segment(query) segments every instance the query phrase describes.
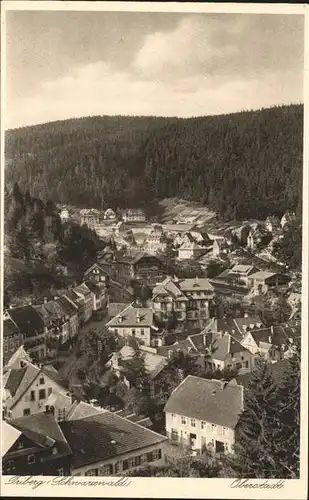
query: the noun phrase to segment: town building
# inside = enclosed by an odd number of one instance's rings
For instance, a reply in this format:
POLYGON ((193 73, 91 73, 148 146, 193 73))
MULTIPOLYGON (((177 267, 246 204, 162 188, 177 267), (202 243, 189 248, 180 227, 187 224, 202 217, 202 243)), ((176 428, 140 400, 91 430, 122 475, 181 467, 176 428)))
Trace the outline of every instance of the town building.
MULTIPOLYGON (((73 291, 79 299, 75 302, 78 306, 80 324, 84 324, 91 318, 93 310, 93 295, 91 291, 84 282, 83 283, 73 288, 73 291)), ((68 295, 67 293, 68 298, 70 298, 68 295)))
POLYGON ((90 291, 91 291, 93 299, 92 310, 94 311, 98 311, 106 308, 107 307, 108 299, 107 291, 104 285, 103 289, 99 284, 97 284, 92 281, 86 281, 86 284, 90 291))
POLYGON ((204 326, 209 318, 210 314, 209 307, 214 295, 214 290, 207 278, 196 278, 178 279, 169 277, 162 282, 157 284, 153 289, 152 304, 157 320, 165 323, 170 322, 174 322, 176 328, 183 329, 188 321, 191 327, 195 327, 204 326))
POLYGON ((228 255, 230 252, 230 246, 227 241, 226 238, 222 237, 213 239, 213 247, 212 251, 213 257, 218 258, 228 255))
POLYGON ((2 460, 3 474, 22 476, 38 476, 42 475, 55 476, 69 476, 71 473, 71 450, 57 422, 52 414, 42 413, 23 417, 11 420, 3 423, 3 431, 10 441, 2 460))
POLYGON ((271 233, 273 233, 280 229, 280 219, 276 216, 270 216, 266 218, 265 225, 266 229, 271 233))
POLYGON ((249 276, 247 280, 248 284, 248 287, 253 288, 259 289, 263 292, 273 289, 277 288, 281 285, 287 284, 291 279, 287 276, 282 274, 266 271, 259 271, 254 273, 249 276))
POLYGON ((245 313, 243 317, 231 318, 232 317, 218 318, 211 318, 203 332, 228 333, 233 336, 236 340, 240 341, 246 335, 248 331, 253 330, 257 330, 265 327, 262 320, 259 316, 253 316, 245 313))
POLYGON ((290 226, 296 219, 296 214, 293 212, 286 212, 282 217, 280 223, 282 229, 290 226))
POLYGON ((150 254, 154 254, 158 253, 163 252, 165 251, 167 247, 167 243, 165 235, 162 226, 158 225, 154 225, 154 226, 150 233, 147 237, 145 241, 145 250, 150 254))
POLYGON ((240 264, 236 264, 230 269, 225 270, 217 276, 216 275, 216 280, 222 280, 231 283, 233 282, 243 286, 248 286, 248 278, 259 270, 255 266, 249 265, 240 264))
POLYGON ((23 345, 30 355, 32 359, 37 360, 43 359, 46 355, 46 338, 48 332, 42 317, 31 304, 26 306, 14 307, 7 309, 4 313, 4 319, 10 318, 18 328, 23 339, 23 345))
POLYGON ((79 322, 78 321, 78 306, 72 301, 67 297, 64 295, 58 299, 58 301, 66 312, 67 315, 69 319, 69 337, 71 338, 77 335, 78 333, 79 322))
POLYGON ((129 209, 125 210, 122 216, 123 221, 126 222, 142 223, 146 221, 146 217, 144 211, 141 209, 129 209))
POLYGON ((136 469, 147 464, 156 465, 163 465, 165 460, 165 449, 166 437, 159 434, 108 411, 103 410, 100 412, 83 418, 66 420, 59 423, 62 431, 72 451, 72 476, 112 476, 123 475, 127 471, 136 469))
MULTIPOLYGON (((150 397, 153 399, 158 398, 162 396, 160 388, 160 375, 164 369, 168 362, 165 357, 158 355, 155 348, 140 346, 140 350, 143 356, 145 367, 149 380, 149 385, 150 397)), ((125 382, 128 387, 131 387, 131 383, 127 376, 128 370, 127 361, 132 359, 134 356, 134 350, 130 345, 126 345, 118 352, 113 353, 111 360, 107 364, 115 373, 115 374, 125 382)))
POLYGON ((5 365, 19 348, 23 345, 23 338, 21 332, 17 326, 11 318, 8 317, 3 319, 2 325, 3 339, 3 365, 5 365))
POLYGON ((158 353, 168 359, 182 351, 183 355, 188 355, 193 359, 195 363, 202 371, 220 369, 220 370, 229 369, 236 369, 241 373, 246 373, 252 370, 254 363, 254 357, 251 352, 232 336, 228 333, 214 332, 207 332, 203 330, 202 332, 190 335, 184 340, 178 341, 172 345, 168 345, 158 348, 158 353))
POLYGON ((27 362, 31 363, 31 359, 28 353, 27 353, 22 345, 17 349, 8 361, 4 364, 3 365, 3 374, 7 373, 10 369, 14 369, 21 368, 26 365, 24 364, 27 362))
POLYGON ((110 208, 109 208, 105 210, 104 215, 104 220, 107 221, 112 222, 116 221, 117 217, 116 213, 110 208))
POLYGON ((285 352, 289 349, 289 344, 294 342, 294 338, 288 328, 279 325, 277 326, 273 326, 266 328, 261 328, 257 330, 249 330, 241 341, 242 345, 248 349, 253 355, 261 355, 271 362, 282 360, 285 352))
POLYGON ((98 285, 107 287, 108 289, 109 281, 110 277, 106 270, 105 270, 100 264, 96 263, 89 267, 84 274, 84 280, 86 281, 90 281, 98 285))
POLYGON ((123 256, 119 256, 117 260, 117 277, 118 281, 127 283, 133 279, 140 280, 150 285, 150 286, 157 282, 165 276, 165 267, 161 259, 156 256, 147 254, 143 252, 133 252, 123 256))
POLYGON ((210 380, 188 375, 172 393, 164 408, 166 419, 166 433, 172 443, 188 447, 194 451, 199 452, 209 447, 218 453, 232 452, 235 439, 235 430, 241 413, 243 409, 243 387, 238 385, 234 379, 228 383, 220 380, 210 380))
POLYGON ((156 343, 160 344, 162 333, 156 325, 155 322, 154 312, 152 308, 139 307, 135 307, 131 304, 130 304, 113 318, 106 324, 109 330, 115 334, 125 338, 129 336, 136 338, 141 345, 151 346, 156 343))
POLYGON ((47 340, 53 340, 57 341, 57 346, 63 343, 67 342, 70 336, 70 317, 67 311, 57 297, 55 300, 47 301, 43 304, 39 306, 35 306, 36 310, 40 313, 47 323, 48 328, 48 332, 47 340))
POLYGON ((201 246, 194 240, 189 242, 185 241, 185 242, 181 244, 177 251, 177 256, 178 260, 182 260, 199 259, 205 252, 205 248, 201 246))
POLYGON ((10 368, 6 371, 3 386, 3 406, 5 416, 10 419, 18 418, 24 416, 32 415, 41 412, 44 407, 45 402, 51 393, 63 393, 67 392, 63 381, 56 370, 49 366, 37 366, 25 360, 20 360, 20 368, 10 368))

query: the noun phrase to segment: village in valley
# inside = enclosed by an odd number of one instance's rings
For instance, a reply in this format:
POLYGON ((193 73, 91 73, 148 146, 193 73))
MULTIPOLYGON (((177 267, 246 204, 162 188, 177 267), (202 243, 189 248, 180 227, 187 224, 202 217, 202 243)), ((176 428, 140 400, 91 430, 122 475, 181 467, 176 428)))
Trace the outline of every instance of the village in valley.
POLYGON ((3 474, 93 476, 156 475, 220 477, 225 457, 233 456, 237 430, 251 376, 262 362, 264 373, 268 373, 279 386, 299 345, 301 328, 301 273, 291 269, 274 255, 273 248, 294 225, 295 213, 284 212, 281 219, 271 215, 262 221, 225 222, 203 205, 175 199, 164 199, 158 216, 149 216, 140 208, 113 210, 107 206, 104 210, 57 206, 62 225, 71 221, 96 233, 102 244, 94 259, 77 274, 63 261, 58 271, 71 282, 59 292, 39 297, 16 297, 5 305, 3 320, 3 404, 4 428, 10 440, 3 458, 3 474))

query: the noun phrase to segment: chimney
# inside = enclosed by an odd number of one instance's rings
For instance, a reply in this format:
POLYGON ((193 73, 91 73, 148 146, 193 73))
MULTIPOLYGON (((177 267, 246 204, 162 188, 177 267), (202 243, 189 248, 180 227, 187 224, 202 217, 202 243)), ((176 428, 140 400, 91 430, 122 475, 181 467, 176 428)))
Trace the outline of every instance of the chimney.
POLYGON ((246 311, 244 314, 244 318, 248 318, 248 314, 246 311))
POLYGON ((44 297, 44 303, 45 305, 48 301, 47 297, 44 297))
POLYGON ((140 314, 139 309, 137 309, 136 314, 136 322, 139 323, 140 321, 140 314))

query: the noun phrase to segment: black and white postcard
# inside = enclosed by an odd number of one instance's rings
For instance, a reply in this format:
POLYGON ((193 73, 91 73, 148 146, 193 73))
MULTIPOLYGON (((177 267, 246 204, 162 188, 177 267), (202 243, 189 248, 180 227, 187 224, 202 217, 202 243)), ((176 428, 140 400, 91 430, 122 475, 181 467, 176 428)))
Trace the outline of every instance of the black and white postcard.
POLYGON ((308 67, 308 11, 305 5, 192 3, 3 1, 2 5, 1 266, 2 288, 1 387, 2 409, 2 493, 14 497, 60 497, 305 499, 307 482, 308 258, 308 67))

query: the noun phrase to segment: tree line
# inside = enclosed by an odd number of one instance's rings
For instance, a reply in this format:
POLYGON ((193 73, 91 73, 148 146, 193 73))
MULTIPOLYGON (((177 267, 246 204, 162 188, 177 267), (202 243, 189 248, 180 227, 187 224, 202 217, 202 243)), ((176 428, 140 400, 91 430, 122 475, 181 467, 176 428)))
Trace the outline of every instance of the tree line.
POLYGON ((6 179, 9 184, 18 182, 44 200, 51 199, 55 202, 84 206, 121 208, 139 206, 147 207, 156 199, 167 197, 178 197, 203 203, 229 219, 264 218, 270 214, 281 216, 286 210, 301 211, 302 171, 302 139, 303 105, 291 105, 234 114, 184 119, 177 118, 102 116, 68 120, 12 130, 6 133, 6 179))

